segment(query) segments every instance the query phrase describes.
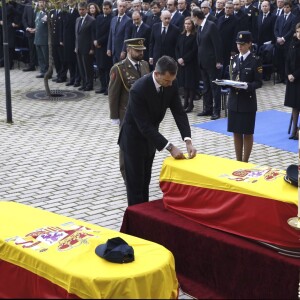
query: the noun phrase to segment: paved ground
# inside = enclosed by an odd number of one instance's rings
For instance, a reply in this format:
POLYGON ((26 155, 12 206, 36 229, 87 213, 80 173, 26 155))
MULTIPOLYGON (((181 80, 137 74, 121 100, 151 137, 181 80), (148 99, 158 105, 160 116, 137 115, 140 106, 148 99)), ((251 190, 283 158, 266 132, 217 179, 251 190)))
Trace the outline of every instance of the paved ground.
MULTIPOLYGON (((0 169, 0 200, 15 201, 116 230, 120 229, 124 212, 127 206, 125 187, 118 168, 118 148, 117 143, 118 127, 111 125, 109 118, 108 98, 93 91, 86 92, 86 97, 79 101, 65 101, 31 100, 24 95, 31 91, 44 90, 43 79, 34 78, 39 72, 24 72, 16 67, 10 72, 13 115, 13 125, 6 123, 5 94, 5 79, 3 67, 0 71, 0 169)), ((197 128, 192 127, 193 142, 200 153, 235 159, 232 137, 197 128)), ((255 144, 250 159, 251 163, 270 166, 282 169, 297 161, 299 155, 259 144, 255 144)), ((285 85, 268 82, 258 92, 259 111, 273 109, 290 112, 290 109, 283 106, 285 85)), ((150 200, 162 198, 159 186, 159 174, 163 160, 170 154, 166 150, 156 155, 150 189, 150 200)), ((175 144, 185 150, 184 144, 181 140, 178 131, 170 113, 169 112, 161 126, 161 132, 175 144)), ((191 124, 210 121, 208 117, 197 117, 196 114, 202 110, 202 100, 195 101, 195 110, 188 115, 191 124)), ((56 83, 49 80, 51 89, 71 90, 75 88, 56 83)), ((180 298, 190 298, 181 292, 180 298)), ((272 130, 272 124, 265 125, 272 130)), ((94 86, 100 85, 97 79, 94 86)), ((281 124, 287 128, 289 124, 281 124)))

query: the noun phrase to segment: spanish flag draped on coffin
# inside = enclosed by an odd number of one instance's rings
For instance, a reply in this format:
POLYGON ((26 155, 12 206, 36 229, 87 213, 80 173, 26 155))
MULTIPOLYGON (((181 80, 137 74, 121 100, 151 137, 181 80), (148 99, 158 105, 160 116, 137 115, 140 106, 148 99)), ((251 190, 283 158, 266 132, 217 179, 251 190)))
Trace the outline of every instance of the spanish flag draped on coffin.
POLYGON ((266 166, 260 166, 214 156, 198 154, 194 159, 176 160, 171 157, 166 159, 163 164, 160 176, 160 186, 163 193, 163 201, 166 208, 170 210, 206 226, 248 238, 288 248, 300 249, 299 232, 288 225, 287 219, 297 216, 298 189, 284 181, 285 171, 266 166))

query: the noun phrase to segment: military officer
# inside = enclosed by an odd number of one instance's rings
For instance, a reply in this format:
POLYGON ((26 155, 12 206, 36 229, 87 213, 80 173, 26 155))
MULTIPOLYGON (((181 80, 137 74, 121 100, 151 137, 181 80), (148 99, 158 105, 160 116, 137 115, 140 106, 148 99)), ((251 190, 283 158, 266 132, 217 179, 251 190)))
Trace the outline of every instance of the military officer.
MULTIPOLYGON (((143 60, 143 52, 146 48, 144 45, 144 38, 134 38, 123 41, 126 45, 127 49, 127 57, 123 60, 117 63, 111 68, 110 75, 110 80, 108 88, 108 93, 110 112, 110 117, 113 124, 121 125, 121 123, 124 117, 128 100, 129 95, 129 91, 134 82, 141 77, 150 72, 148 62, 143 60)), ((124 162, 123 157, 120 151, 119 158, 120 170, 123 178, 125 182, 124 162)))
POLYGON ((255 121, 257 106, 256 89, 262 87, 262 65, 259 57, 257 57, 251 52, 252 42, 252 34, 248 31, 240 31, 237 36, 236 41, 239 53, 232 58, 230 63, 231 69, 231 79, 235 81, 241 82, 241 85, 231 86, 228 101, 228 125, 227 130, 233 133, 236 158, 239 161, 248 162, 252 150, 253 142, 253 137, 255 125, 255 121))

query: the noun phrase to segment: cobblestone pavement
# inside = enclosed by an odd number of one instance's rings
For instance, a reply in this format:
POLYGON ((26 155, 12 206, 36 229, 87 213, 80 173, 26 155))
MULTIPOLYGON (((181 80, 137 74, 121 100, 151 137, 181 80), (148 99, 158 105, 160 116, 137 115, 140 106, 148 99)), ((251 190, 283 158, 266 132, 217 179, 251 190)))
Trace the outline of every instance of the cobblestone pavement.
MULTIPOLYGON (((4 69, 0 68, 0 154, 0 200, 14 201, 92 223, 118 231, 121 225, 124 212, 127 206, 125 187, 118 168, 118 126, 111 125, 109 115, 108 98, 93 91, 85 92, 86 97, 78 101, 48 100, 34 100, 26 98, 26 94, 32 91, 44 91, 43 79, 34 78, 39 72, 23 72, 17 67, 10 71, 13 119, 14 123, 9 125, 6 121, 6 105, 4 69)), ((227 136, 202 129, 192 127, 193 142, 199 153, 214 155, 234 159, 235 157, 232 138, 227 136)), ((250 163, 266 165, 282 169, 297 161, 297 154, 254 143, 250 163)), ((259 107, 259 111, 271 109, 290 112, 290 108, 283 107, 285 84, 274 84, 270 81, 257 91, 259 107)), ((163 160, 170 154, 166 151, 157 152, 153 168, 152 179, 150 187, 150 200, 159 199, 163 196, 159 187, 159 174, 163 160)), ((161 125, 161 132, 176 145, 186 151, 171 114, 167 113, 165 120, 161 125)), ((210 121, 209 117, 197 117, 196 114, 202 110, 202 100, 197 100, 194 111, 188 115, 191 124, 210 121)), ((56 83, 49 80, 51 89, 74 90, 74 87, 66 87, 64 83, 56 83)), ((181 292, 180 298, 191 298, 181 292)), ((99 83, 96 79, 94 88, 98 88, 99 83)), ((264 124, 271 129, 273 124, 264 124)), ((288 124, 281 125, 288 129, 288 124)))

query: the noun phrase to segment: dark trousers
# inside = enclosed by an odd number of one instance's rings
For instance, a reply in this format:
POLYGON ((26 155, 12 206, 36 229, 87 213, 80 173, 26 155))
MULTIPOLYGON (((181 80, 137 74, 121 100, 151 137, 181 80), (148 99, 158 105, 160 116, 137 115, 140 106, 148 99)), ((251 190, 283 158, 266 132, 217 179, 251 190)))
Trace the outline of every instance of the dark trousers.
POLYGON ((221 87, 212 82, 213 80, 220 79, 222 70, 216 68, 212 70, 205 69, 200 66, 201 77, 203 81, 203 111, 209 112, 213 112, 217 114, 220 114, 221 108, 221 87))
POLYGON ((67 66, 65 61, 64 58, 63 46, 55 44, 56 45, 52 45, 52 54, 56 71, 57 74, 57 78, 64 80, 66 79, 67 75, 67 66))
POLYGON ((85 87, 93 88, 94 73, 93 64, 94 56, 92 55, 86 54, 88 55, 84 54, 77 53, 77 61, 80 74, 82 82, 82 86, 85 87))
POLYGON ((35 68, 38 64, 37 54, 36 50, 36 46, 34 44, 34 35, 31 35, 27 37, 28 42, 29 54, 29 68, 35 68))
POLYGON ((275 65, 277 70, 277 74, 279 74, 281 80, 285 80, 286 75, 285 72, 285 63, 287 52, 286 47, 276 44, 275 51, 275 65))
POLYGON ((149 187, 151 179, 152 166, 155 155, 155 151, 152 155, 143 155, 139 156, 130 154, 123 152, 124 156, 124 160, 126 181, 127 196, 128 206, 146 202, 150 201, 149 200, 149 187))
POLYGON ((110 69, 106 69, 102 68, 99 66, 98 65, 99 79, 101 84, 101 88, 107 90, 109 82, 109 77, 110 69))

